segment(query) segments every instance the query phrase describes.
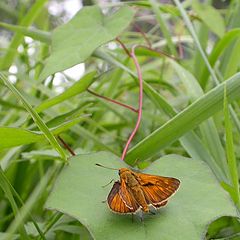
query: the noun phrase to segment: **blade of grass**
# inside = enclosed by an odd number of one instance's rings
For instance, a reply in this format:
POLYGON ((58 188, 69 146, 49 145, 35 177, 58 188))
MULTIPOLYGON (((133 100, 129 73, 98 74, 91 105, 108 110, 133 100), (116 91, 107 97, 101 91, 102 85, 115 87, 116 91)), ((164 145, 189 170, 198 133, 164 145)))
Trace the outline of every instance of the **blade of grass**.
POLYGON ((219 83, 219 80, 218 80, 216 75, 209 62, 205 53, 202 48, 201 44, 199 41, 193 26, 185 10, 179 0, 173 0, 174 2, 177 6, 180 11, 183 18, 187 27, 193 38, 198 50, 200 53, 212 77, 212 78, 216 85, 219 83))
POLYGON ((96 81, 97 78, 93 77, 96 75, 96 71, 93 71, 87 74, 78 81, 73 84, 72 86, 67 89, 62 93, 57 96, 47 100, 43 102, 38 106, 34 109, 38 112, 41 112, 66 100, 83 92, 95 81, 96 81))
POLYGON ((227 78, 228 78, 237 72, 237 71, 239 67, 240 49, 240 39, 238 39, 234 44, 233 48, 232 49, 229 54, 231 55, 228 58, 228 59, 223 76, 225 80, 227 78))
MULTIPOLYGON (((14 209, 14 213, 15 217, 18 211, 19 211, 16 204, 14 199, 13 196, 14 195, 18 200, 21 204, 23 206, 24 204, 21 198, 9 181, 8 179, 1 168, 0 166, 0 173, 1 185, 4 186, 4 190, 11 204, 13 209, 14 209), (17 212, 15 211, 18 210, 17 212), (12 195, 12 197, 10 196, 12 195), (11 195, 10 194, 11 192, 11 195)), ((33 223, 36 229, 43 240, 45 240, 45 237, 43 233, 39 227, 37 223, 33 218, 29 212, 29 216, 33 223)))
MULTIPOLYGON (((217 164, 221 167, 221 169, 225 172, 226 176, 228 175, 226 159, 225 158, 225 153, 214 122, 212 118, 210 118, 199 125, 199 127, 207 148, 215 160, 217 164)), ((200 97, 204 95, 203 91, 201 87, 198 82, 192 74, 180 65, 174 61, 170 60, 169 62, 171 63, 184 85, 187 90, 187 94, 190 98, 192 102, 196 100, 200 97)))
MULTIPOLYGON (((212 67, 213 67, 219 58, 222 52, 231 44, 233 40, 240 37, 240 29, 233 29, 226 33, 217 43, 213 49, 209 57, 209 61, 212 67)), ((205 89, 209 75, 209 72, 206 66, 207 65, 205 65, 200 75, 199 81, 204 90, 205 89)))
POLYGON ((7 78, 7 77, 0 72, 0 78, 5 84, 12 92, 17 98, 21 100, 25 108, 29 113, 39 128, 44 134, 47 139, 53 147, 59 154, 60 155, 62 160, 65 161, 67 161, 67 157, 65 154, 65 153, 59 144, 54 136, 50 131, 46 125, 38 114, 32 107, 25 99, 22 95, 15 87, 7 78))
POLYGON ((233 191, 232 192, 232 197, 234 201, 240 210, 240 204, 239 185, 239 180, 237 164, 235 155, 234 150, 233 136, 232 131, 233 133, 232 125, 230 117, 228 104, 227 91, 227 87, 225 83, 224 90, 224 119, 225 123, 226 139, 226 150, 230 175, 233 191))
MULTIPOLYGON (((7 127, 0 127, 0 150, 2 150, 8 148, 32 143, 37 142, 39 142, 45 139, 45 135, 41 132, 36 131, 32 131, 21 128, 7 127), (6 139, 5 136, 9 136, 6 139)), ((87 119, 83 117, 78 117, 62 123, 57 126, 50 128, 50 130, 53 135, 57 135, 69 129, 81 121, 83 121, 87 119)))
POLYGON ((172 55, 177 56, 177 52, 175 47, 172 41, 171 36, 162 17, 162 14, 157 2, 155 1, 157 0, 150 0, 150 3, 152 7, 152 9, 156 15, 156 18, 160 27, 160 28, 163 33, 164 38, 167 40, 167 45, 169 48, 172 55))
POLYGON ((47 44, 50 44, 51 42, 51 34, 45 31, 43 31, 36 29, 26 27, 22 26, 14 25, 2 22, 0 22, 0 26, 9 30, 25 35, 30 37, 36 40, 43 42, 47 44))
MULTIPOLYGON (((11 205, 13 212, 15 216, 18 214, 19 210, 12 193, 11 188, 7 179, 4 172, 3 171, 1 167, 0 168, 0 185, 2 189, 6 195, 7 198, 11 205)), ((29 239, 29 238, 25 229, 23 225, 23 223, 22 223, 18 225, 19 231, 23 239, 29 239)))
MULTIPOLYGON (((44 228, 44 234, 46 235, 47 233, 55 224, 63 215, 64 214, 60 212, 56 212, 56 213, 52 215, 52 216, 47 223, 44 228)), ((40 235, 37 239, 37 240, 41 240, 41 239, 40 235)))
MULTIPOLYGON (((151 134, 140 142, 130 150, 126 159, 126 163, 133 164, 136 159, 141 159, 141 161, 149 157, 153 156, 157 153, 164 147, 175 141, 180 137, 195 127, 203 121, 207 119, 215 113, 221 110, 221 105, 223 102, 223 98, 224 84, 219 85, 193 103, 181 112, 174 117, 161 127, 156 130, 151 134)), ((240 98, 239 92, 240 90, 240 73, 235 75, 231 79, 226 80, 226 84, 228 92, 228 96, 229 102, 233 101, 240 98)))
MULTIPOLYGON (((193 38, 198 50, 200 53, 211 76, 216 85, 220 84, 220 82, 217 77, 213 69, 210 64, 206 55, 202 48, 202 47, 199 41, 193 26, 185 10, 179 0, 173 0, 178 7, 184 20, 187 27, 193 38)), ((240 122, 232 106, 230 106, 230 112, 232 117, 239 132, 240 132, 240 122)))
POLYGON ((48 171, 40 181, 40 182, 36 187, 32 193, 23 207, 21 208, 16 217, 9 227, 8 228, 6 232, 9 233, 9 238, 6 239, 9 240, 10 240, 11 235, 13 235, 21 224, 22 224, 27 216, 31 211, 34 206, 34 205, 37 200, 46 189, 47 186, 49 182, 58 170, 57 171, 56 167, 52 167, 52 168, 48 170, 48 171))
MULTIPOLYGON (((8 48, 8 50, 4 57, 1 59, 0 64, 0 70, 2 69, 6 69, 10 67, 17 53, 17 49, 20 43, 22 42, 23 36, 21 33, 16 33, 13 38, 8 48)), ((45 4, 48 0, 37 0, 28 11, 22 20, 19 25, 24 26, 30 26, 36 18, 41 11, 45 4)))

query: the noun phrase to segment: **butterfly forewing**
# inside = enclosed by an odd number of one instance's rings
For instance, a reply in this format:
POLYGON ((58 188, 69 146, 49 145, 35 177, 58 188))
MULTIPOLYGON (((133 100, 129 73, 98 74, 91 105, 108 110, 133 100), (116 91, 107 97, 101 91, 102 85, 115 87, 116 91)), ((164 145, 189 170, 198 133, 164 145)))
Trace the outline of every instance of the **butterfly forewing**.
POLYGON ((151 175, 147 174, 135 173, 140 185, 141 185, 144 194, 146 199, 147 203, 152 205, 158 208, 166 204, 168 199, 176 192, 180 184, 179 180, 175 178, 166 177, 151 175))

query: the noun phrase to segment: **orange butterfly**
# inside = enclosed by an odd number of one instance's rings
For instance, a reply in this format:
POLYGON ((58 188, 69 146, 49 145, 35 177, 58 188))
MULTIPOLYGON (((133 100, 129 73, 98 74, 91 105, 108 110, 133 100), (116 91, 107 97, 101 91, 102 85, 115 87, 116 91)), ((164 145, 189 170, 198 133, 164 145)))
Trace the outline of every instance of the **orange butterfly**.
POLYGON ((177 190, 179 188, 180 182, 178 179, 174 178, 138 173, 126 168, 120 168, 119 171, 120 181, 116 181, 113 186, 108 196, 107 201, 109 206, 111 210, 117 213, 123 214, 130 213, 134 213, 141 209, 144 212, 150 212, 149 206, 152 206, 157 209, 167 204, 169 199, 177 190))

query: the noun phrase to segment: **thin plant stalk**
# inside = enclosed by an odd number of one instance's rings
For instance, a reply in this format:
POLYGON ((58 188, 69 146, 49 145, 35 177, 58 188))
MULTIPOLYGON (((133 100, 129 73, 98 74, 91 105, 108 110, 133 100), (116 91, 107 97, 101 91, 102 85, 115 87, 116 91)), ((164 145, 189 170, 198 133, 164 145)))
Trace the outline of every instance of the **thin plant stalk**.
POLYGON ((122 154, 121 158, 124 162, 125 157, 127 153, 127 151, 131 142, 135 135, 140 125, 142 115, 142 111, 143 93, 143 81, 142 76, 141 69, 135 54, 135 50, 137 46, 133 46, 131 52, 131 56, 133 60, 137 70, 137 73, 139 81, 139 95, 138 112, 138 116, 137 120, 136 125, 129 138, 126 144, 122 154))
POLYGON ((89 89, 86 90, 91 94, 95 96, 103 99, 116 104, 124 107, 136 113, 138 112, 138 110, 134 108, 133 107, 128 105, 115 100, 109 98, 96 93, 89 89))

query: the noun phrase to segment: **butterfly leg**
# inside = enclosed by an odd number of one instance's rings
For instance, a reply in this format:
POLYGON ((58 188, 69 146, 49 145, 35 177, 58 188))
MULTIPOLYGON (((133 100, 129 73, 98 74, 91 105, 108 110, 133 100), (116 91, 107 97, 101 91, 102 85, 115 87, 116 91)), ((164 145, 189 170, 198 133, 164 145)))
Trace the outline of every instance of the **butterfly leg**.
POLYGON ((144 216, 142 211, 140 211, 139 215, 141 223, 142 222, 144 222, 144 216))
POLYGON ((108 200, 103 200, 102 203, 106 203, 107 201, 108 200))
POLYGON ((153 215, 156 215, 156 213, 150 210, 149 212, 153 215))

